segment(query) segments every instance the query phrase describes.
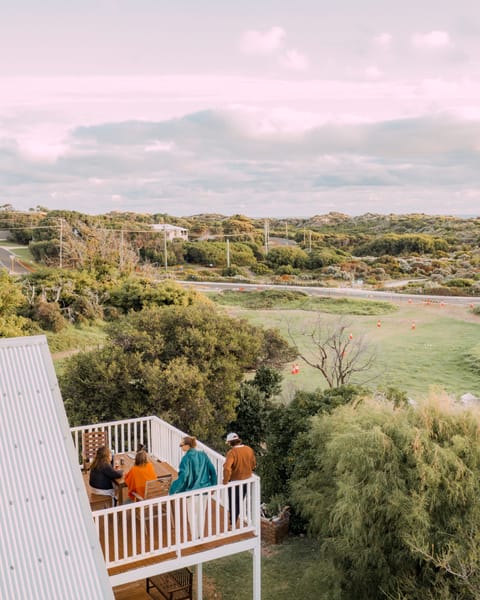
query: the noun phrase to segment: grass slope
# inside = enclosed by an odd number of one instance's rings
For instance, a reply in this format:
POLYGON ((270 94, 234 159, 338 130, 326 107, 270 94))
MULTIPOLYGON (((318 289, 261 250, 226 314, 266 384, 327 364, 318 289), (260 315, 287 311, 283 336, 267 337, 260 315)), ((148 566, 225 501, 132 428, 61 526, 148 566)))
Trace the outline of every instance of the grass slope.
MULTIPOLYGON (((477 369, 472 368, 472 353, 477 354, 480 335, 480 319, 472 314, 470 308, 422 304, 412 305, 404 303, 398 306, 396 311, 381 315, 351 314, 342 318, 351 324, 351 331, 354 336, 365 335, 369 343, 375 350, 378 358, 373 381, 369 382, 370 387, 394 386, 406 391, 412 397, 427 396, 432 386, 441 388, 458 396, 469 391, 480 396, 480 380, 477 369), (379 320, 382 326, 376 327, 379 320)), ((227 309, 230 314, 245 318, 258 325, 277 328, 291 343, 293 339, 298 346, 304 350, 308 347, 308 335, 319 317, 324 321, 338 320, 339 316, 317 310, 268 309, 249 309, 231 306, 227 309)), ((300 371, 299 375, 292 375, 288 367, 284 372, 283 400, 289 401, 297 389, 313 390, 326 385, 317 370, 299 361, 300 371)))

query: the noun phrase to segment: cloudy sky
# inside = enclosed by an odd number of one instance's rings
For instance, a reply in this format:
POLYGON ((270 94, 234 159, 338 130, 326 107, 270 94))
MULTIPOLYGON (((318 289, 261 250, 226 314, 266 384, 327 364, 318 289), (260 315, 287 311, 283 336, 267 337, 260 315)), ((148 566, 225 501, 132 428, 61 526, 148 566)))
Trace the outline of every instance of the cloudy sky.
POLYGON ((241 213, 254 217, 310 216, 335 210, 349 214, 422 212, 435 214, 480 215, 480 8, 477 0, 405 0, 399 3, 382 0, 241 0, 81 0, 17 0, 2 4, 0 24, 0 204, 12 204, 18 211, 41 206, 99 213, 111 211, 160 212, 183 216, 204 212, 241 213))

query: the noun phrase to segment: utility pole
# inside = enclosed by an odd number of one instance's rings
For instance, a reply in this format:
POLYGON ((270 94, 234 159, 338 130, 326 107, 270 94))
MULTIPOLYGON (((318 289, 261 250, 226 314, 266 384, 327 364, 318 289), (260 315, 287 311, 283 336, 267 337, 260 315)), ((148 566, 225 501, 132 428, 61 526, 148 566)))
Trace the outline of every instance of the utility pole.
POLYGON ((168 272, 168 268, 167 249, 167 243, 166 228, 166 224, 164 224, 164 261, 165 271, 166 275, 168 272))
POLYGON ((309 230, 309 252, 311 252, 311 230, 309 230))
POLYGON ((229 239, 227 236, 226 241, 226 254, 227 264, 227 268, 230 268, 230 250, 229 239))
POLYGON ((265 219, 264 224, 264 230, 265 250, 265 254, 267 255, 269 251, 269 223, 268 219, 265 219))
POLYGON ((120 270, 124 269, 123 268, 124 256, 124 232, 122 227, 121 232, 120 241, 119 258, 119 262, 120 270))
POLYGON ((62 269, 63 267, 63 220, 64 219, 60 218, 60 236, 59 245, 60 243, 59 252, 59 268, 62 269))

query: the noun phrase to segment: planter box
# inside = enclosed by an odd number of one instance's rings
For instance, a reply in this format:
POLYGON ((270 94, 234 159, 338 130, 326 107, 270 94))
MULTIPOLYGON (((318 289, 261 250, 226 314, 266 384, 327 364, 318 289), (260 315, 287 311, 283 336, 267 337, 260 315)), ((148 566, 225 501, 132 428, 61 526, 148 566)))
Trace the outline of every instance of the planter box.
POLYGON ((289 530, 289 513, 287 513, 281 517, 273 518, 274 519, 261 518, 261 539, 268 544, 280 544, 287 535, 289 530))

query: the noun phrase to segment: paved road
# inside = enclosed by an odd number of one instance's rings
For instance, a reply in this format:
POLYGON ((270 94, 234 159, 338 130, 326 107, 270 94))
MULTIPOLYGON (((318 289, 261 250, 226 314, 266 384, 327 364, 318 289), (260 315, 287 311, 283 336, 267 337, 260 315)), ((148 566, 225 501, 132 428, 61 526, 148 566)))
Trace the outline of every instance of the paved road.
POLYGON ((427 302, 442 303, 460 305, 480 304, 480 298, 452 296, 432 296, 413 294, 401 294, 393 292, 377 291, 355 288, 323 288, 310 286, 278 285, 268 284, 264 285, 209 282, 177 281, 181 285, 188 286, 199 289, 206 289, 210 291, 219 291, 230 289, 242 290, 247 291, 269 289, 278 289, 302 291, 310 295, 314 295, 332 297, 348 297, 396 302, 417 302, 420 300, 427 302))
POLYGON ((20 264, 15 256, 11 251, 4 247, 0 247, 0 269, 4 268, 7 269, 10 274, 26 274, 30 272, 24 266, 20 264))

